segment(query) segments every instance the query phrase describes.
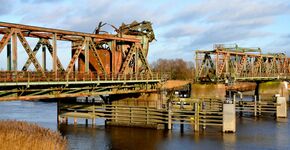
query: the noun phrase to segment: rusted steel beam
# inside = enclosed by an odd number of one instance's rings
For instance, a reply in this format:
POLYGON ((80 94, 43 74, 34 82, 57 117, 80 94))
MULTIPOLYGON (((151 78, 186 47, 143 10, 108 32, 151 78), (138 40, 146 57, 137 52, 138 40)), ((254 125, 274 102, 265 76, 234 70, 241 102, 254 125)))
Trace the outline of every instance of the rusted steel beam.
POLYGON ((214 51, 196 51, 196 74, 198 80, 219 81, 231 80, 237 78, 248 78, 255 77, 253 78, 266 77, 275 77, 284 76, 290 73, 289 66, 290 68, 289 60, 286 55, 281 53, 275 54, 255 54, 246 52, 234 51, 212 50, 214 51), (209 62, 212 62, 212 65, 209 65, 209 62))
MULTIPOLYGON (((274 56, 275 55, 267 54, 258 54, 246 53, 240 52, 224 51, 217 51, 221 54, 237 55, 242 56, 244 55, 256 57, 260 57, 258 56, 273 58, 274 56)), ((200 50, 196 50, 196 53, 199 54, 204 54, 206 53, 211 54, 215 54, 218 52, 216 51, 212 51, 200 50)))
POLYGON ((146 70, 148 74, 151 75, 152 75, 151 68, 150 70, 149 64, 147 60, 142 51, 141 45, 139 44, 137 44, 137 50, 138 56, 140 59, 142 63, 145 68, 145 72, 146 70))
POLYGON ((136 53, 136 47, 134 43, 129 50, 127 55, 124 61, 123 62, 119 72, 119 74, 123 74, 126 69, 127 67, 128 69, 128 65, 131 60, 134 53, 135 51, 136 53))
POLYGON ((16 31, 15 34, 17 34, 18 37, 20 41, 23 46, 29 57, 32 61, 32 62, 37 70, 42 73, 43 77, 46 78, 45 74, 41 66, 37 60, 36 57, 30 47, 27 41, 23 35, 20 31, 16 31))
POLYGON ((57 73, 58 69, 57 62, 57 34, 55 33, 54 32, 52 41, 53 53, 52 57, 53 59, 53 71, 55 72, 55 76, 57 79, 57 73))
POLYGON ((88 43, 92 49, 94 55, 96 59, 98 65, 103 74, 106 75, 107 73, 103 64, 103 62, 102 62, 98 53, 95 45, 91 38, 89 38, 88 41, 88 43))
MULTIPOLYGON (((23 35, 26 37, 38 38, 51 39, 53 38, 53 34, 52 33, 36 32, 31 32, 23 31, 23 35)), ((57 36, 57 40, 68 41, 77 41, 82 39, 83 38, 79 36, 65 35, 63 36, 57 36)), ((10 32, 10 29, 8 28, 0 28, 0 34, 5 34, 10 32)))
POLYGON ((18 24, 4 22, 0 22, 0 27, 16 28, 21 30, 33 32, 39 32, 54 33, 60 35, 66 36, 67 35, 79 36, 86 37, 90 37, 100 39, 115 40, 119 41, 136 42, 140 42, 140 40, 136 38, 124 38, 118 37, 114 35, 106 34, 94 34, 78 32, 74 31, 70 31, 66 30, 56 29, 41 27, 33 26, 18 24))
POLYGON ((3 49, 7 44, 12 35, 14 31, 15 30, 10 30, 12 31, 8 32, 5 34, 4 35, 1 40, 0 43, 0 53, 1 53, 3 49))
MULTIPOLYGON (((45 46, 49 49, 48 50, 52 57, 53 55, 53 47, 48 39, 43 39, 43 42, 42 43, 44 48, 45 46)), ((61 61, 60 61, 58 56, 56 57, 57 61, 56 59, 57 63, 57 69, 61 71, 64 71, 63 65, 61 63, 61 61)))
POLYGON ((91 96, 97 95, 112 94, 121 94, 138 93, 148 93, 157 92, 157 89, 143 89, 141 90, 127 90, 129 91, 122 90, 115 92, 111 91, 97 92, 88 92, 73 94, 62 94, 62 93, 54 95, 43 95, 27 96, 23 96, 5 97, 0 97, 0 101, 5 101, 22 100, 37 100, 44 99, 61 98, 69 98, 74 97, 91 96))
MULTIPOLYGON (((22 71, 27 71, 32 61, 33 60, 29 57, 26 62, 22 68, 22 71)), ((35 56, 37 52, 41 46, 43 39, 40 39, 37 43, 34 49, 33 48, 33 53, 35 56)))
POLYGON ((12 70, 17 71, 18 62, 18 58, 17 43, 17 36, 15 32, 12 36, 12 50, 13 56, 12 54, 13 58, 12 56, 13 68, 14 69, 12 70))
POLYGON ((89 40, 90 39, 86 37, 86 41, 85 52, 85 73, 89 73, 89 62, 90 64, 89 60, 90 56, 89 55, 89 50, 90 46, 88 45, 90 45, 89 40))
POLYGON ((82 46, 78 46, 78 47, 74 53, 72 57, 66 70, 67 73, 69 74, 72 70, 75 64, 75 62, 79 56, 83 48, 86 44, 86 40, 85 38, 82 44, 82 46))

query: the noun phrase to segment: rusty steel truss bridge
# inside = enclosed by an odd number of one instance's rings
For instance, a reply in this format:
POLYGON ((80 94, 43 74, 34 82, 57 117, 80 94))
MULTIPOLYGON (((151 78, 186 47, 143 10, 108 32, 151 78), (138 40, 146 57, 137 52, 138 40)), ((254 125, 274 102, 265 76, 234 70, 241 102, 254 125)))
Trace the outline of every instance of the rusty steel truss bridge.
POLYGON ((235 44, 229 45, 219 44, 215 44, 213 50, 197 50, 195 60, 196 64, 195 73, 196 77, 196 81, 203 82, 222 82, 247 81, 255 81, 284 80, 288 80, 290 77, 290 59, 283 53, 274 53, 262 54, 260 48, 246 48, 240 47, 235 44))
MULTIPOLYGON (((0 70, 0 100, 25 100, 55 98, 60 98, 84 96, 111 94, 120 94, 140 92, 155 92, 160 81, 160 77, 152 72, 147 61, 147 55, 150 42, 154 40, 154 34, 150 22, 144 21, 142 22, 134 22, 130 24, 122 24, 119 28, 115 28, 116 34, 102 33, 101 29, 105 24, 100 23, 93 33, 86 33, 55 29, 2 22, 0 22, 0 56, 5 50, 7 53, 7 70, 0 70), (70 42, 71 47, 66 49, 68 55, 64 56, 58 55, 57 51, 64 50, 58 48, 60 41, 70 42), (20 59, 24 59, 19 57, 19 49, 22 48, 26 53, 28 58, 24 64, 18 64, 20 59), (48 57, 47 52, 51 55, 52 69, 48 69, 48 57), (68 66, 63 65, 64 58, 70 58, 68 66), (37 51, 41 51, 41 58, 37 57, 37 51), (32 44, 31 39, 37 40, 36 45, 32 44), (30 65, 34 65, 33 69, 29 69, 30 65), (20 65, 24 67, 18 69, 20 65)), ((5 67, 2 63, 1 67, 5 67)))

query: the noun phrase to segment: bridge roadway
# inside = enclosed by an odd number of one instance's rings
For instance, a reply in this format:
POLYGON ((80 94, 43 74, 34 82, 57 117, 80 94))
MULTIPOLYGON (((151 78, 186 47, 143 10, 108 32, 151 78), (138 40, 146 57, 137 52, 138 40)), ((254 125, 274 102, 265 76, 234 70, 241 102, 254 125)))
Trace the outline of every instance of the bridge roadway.
POLYGON ((79 73, 73 72, 69 74, 58 72, 57 78, 55 78, 55 73, 51 72, 45 72, 46 78, 45 80, 40 72, 32 72, 24 71, 14 72, 0 71, 0 101, 15 100, 30 100, 37 99, 60 98, 72 97, 85 96, 102 95, 113 94, 122 94, 146 92, 156 92, 158 85, 161 81, 159 75, 155 74, 151 76, 147 76, 134 74, 120 75, 116 76, 108 75, 99 75, 96 73, 79 73))

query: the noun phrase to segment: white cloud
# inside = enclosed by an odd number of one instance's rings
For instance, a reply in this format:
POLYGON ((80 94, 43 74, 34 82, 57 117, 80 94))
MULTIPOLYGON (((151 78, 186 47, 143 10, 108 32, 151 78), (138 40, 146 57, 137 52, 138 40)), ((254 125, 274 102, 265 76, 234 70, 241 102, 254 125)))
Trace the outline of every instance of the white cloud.
POLYGON ((147 1, 135 0, 131 0, 127 1, 119 0, 110 1, 106 0, 74 0, 60 1, 54 0, 50 1, 46 0, 18 0, 8 1, 0 0, 0 18, 9 17, 21 18, 14 21, 20 23, 73 30, 85 32, 92 32, 98 22, 102 21, 118 27, 122 22, 129 23, 135 20, 139 21, 148 20, 152 22, 155 30, 157 40, 150 49, 149 58, 184 57, 190 60, 191 49, 207 47, 216 43, 247 43, 259 38, 257 45, 267 45, 275 40, 272 36, 276 32, 266 28, 276 23, 278 17, 282 15, 289 15, 290 5, 287 0, 268 1, 260 0, 231 0, 179 1, 175 0, 159 1, 151 0, 147 1), (269 40, 264 41, 265 37, 269 40))

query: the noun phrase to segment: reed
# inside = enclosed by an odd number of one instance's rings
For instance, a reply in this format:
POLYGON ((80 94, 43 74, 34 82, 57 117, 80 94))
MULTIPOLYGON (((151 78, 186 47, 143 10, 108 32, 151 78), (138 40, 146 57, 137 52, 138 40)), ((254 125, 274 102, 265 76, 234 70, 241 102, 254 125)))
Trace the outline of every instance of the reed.
POLYGON ((11 150, 9 149, 17 150, 21 149, 22 150, 65 150, 67 149, 67 140, 58 132, 52 131, 49 129, 44 128, 39 126, 38 125, 29 123, 22 121, 2 120, 4 121, 0 121, 0 150, 11 150))

